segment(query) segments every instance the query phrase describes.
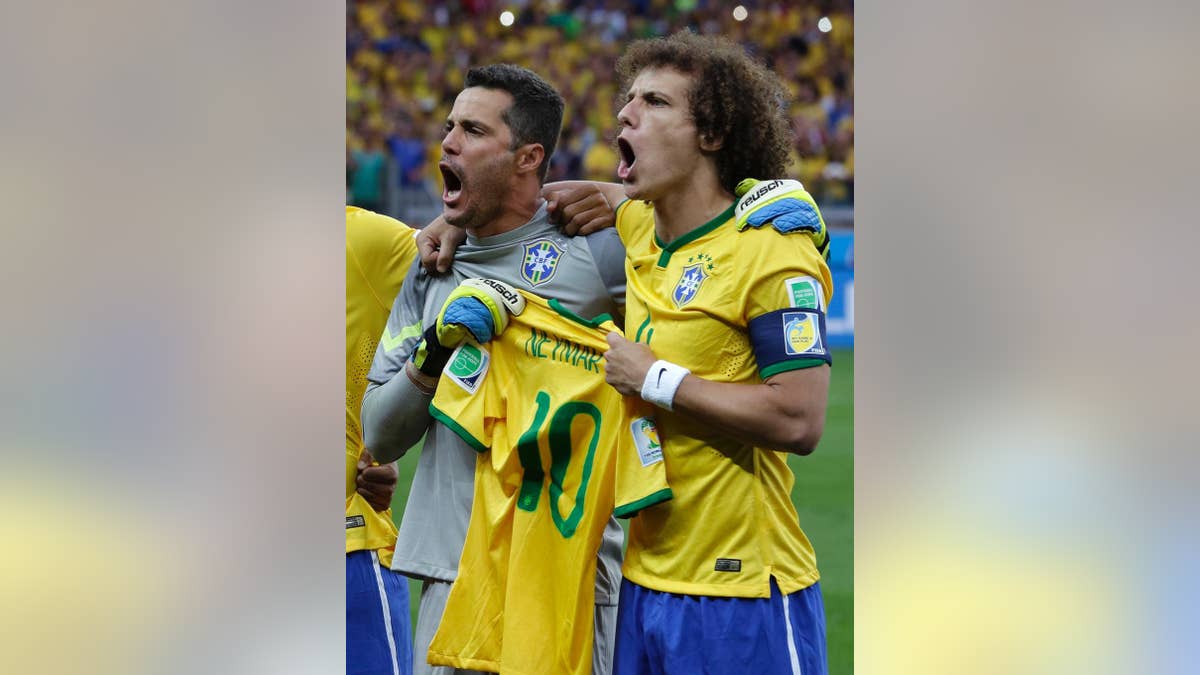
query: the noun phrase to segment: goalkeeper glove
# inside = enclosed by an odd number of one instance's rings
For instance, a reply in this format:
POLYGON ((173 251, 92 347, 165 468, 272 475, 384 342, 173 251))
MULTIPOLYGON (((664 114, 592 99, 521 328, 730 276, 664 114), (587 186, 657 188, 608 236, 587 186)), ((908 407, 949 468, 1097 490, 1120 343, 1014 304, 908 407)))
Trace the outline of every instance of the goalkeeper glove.
POLYGON ((518 315, 524 310, 525 301, 519 292, 503 283, 492 279, 466 279, 448 296, 435 322, 424 332, 422 340, 413 355, 413 363, 421 373, 431 377, 439 376, 453 351, 469 337, 480 343, 488 342, 507 327, 510 315, 518 315))
POLYGON ((739 232, 748 226, 759 227, 769 222, 779 233, 805 232, 811 237, 820 255, 827 261, 829 256, 829 237, 824 221, 814 200, 799 181, 793 180, 760 181, 749 177, 738 184, 734 193, 739 200, 735 209, 735 219, 739 232))

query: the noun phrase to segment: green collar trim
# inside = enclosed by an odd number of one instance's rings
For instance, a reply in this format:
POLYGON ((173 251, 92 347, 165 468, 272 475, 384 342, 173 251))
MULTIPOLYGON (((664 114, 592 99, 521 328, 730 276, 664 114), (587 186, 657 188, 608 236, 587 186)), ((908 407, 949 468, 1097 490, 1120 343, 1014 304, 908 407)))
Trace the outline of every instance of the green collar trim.
POLYGON ((558 299, 549 299, 548 304, 551 308, 564 317, 582 325, 592 328, 599 328, 605 321, 612 321, 611 315, 607 313, 602 314, 592 319, 586 319, 565 308, 558 299))
POLYGON ((619 518, 629 518, 635 515, 642 510, 651 506, 664 502, 673 498, 673 492, 669 487, 658 491, 641 499, 626 505, 620 506, 614 509, 614 515, 619 518))
POLYGON ((429 411, 431 416, 441 422, 446 426, 477 452, 481 454, 486 452, 490 449, 476 438, 468 431, 460 425, 449 415, 439 409, 431 402, 429 406, 429 411))
POLYGON ((710 233, 729 220, 734 214, 736 202, 733 202, 728 208, 708 222, 677 238, 668 244, 664 244, 655 231, 654 241, 662 250, 657 263, 658 267, 665 268, 674 252, 694 241, 710 233))

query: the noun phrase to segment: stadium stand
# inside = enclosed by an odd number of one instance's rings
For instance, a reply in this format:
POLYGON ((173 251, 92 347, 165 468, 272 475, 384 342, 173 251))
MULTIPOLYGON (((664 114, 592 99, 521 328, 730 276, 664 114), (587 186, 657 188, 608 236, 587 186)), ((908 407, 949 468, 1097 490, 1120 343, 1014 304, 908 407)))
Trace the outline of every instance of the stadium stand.
POLYGON ((424 225, 440 211, 441 176, 437 169, 443 123, 469 67, 499 61, 515 62, 539 73, 559 89, 567 103, 563 133, 547 180, 576 179, 615 180, 616 155, 611 143, 616 132, 617 88, 614 70, 615 61, 629 40, 668 34, 682 28, 731 36, 771 66, 790 87, 794 146, 792 172, 818 200, 830 227, 852 226, 854 161, 853 144, 853 29, 851 0, 786 3, 745 2, 745 20, 737 21, 729 3, 700 0, 561 0, 557 2, 468 0, 431 5, 421 0, 349 0, 347 7, 347 201, 381 211, 415 225, 424 225), (512 10, 512 24, 504 27, 499 17, 504 9, 512 10))

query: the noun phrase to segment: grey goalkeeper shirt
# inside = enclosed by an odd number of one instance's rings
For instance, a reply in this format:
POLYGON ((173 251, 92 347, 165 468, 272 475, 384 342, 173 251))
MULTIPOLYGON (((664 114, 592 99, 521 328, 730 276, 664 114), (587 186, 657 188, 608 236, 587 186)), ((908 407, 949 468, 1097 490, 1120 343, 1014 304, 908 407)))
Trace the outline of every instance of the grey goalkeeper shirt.
MULTIPOLYGON (((472 507, 476 452, 448 428, 428 415, 431 397, 421 393, 402 372, 426 327, 434 322, 447 296, 463 279, 473 277, 495 278, 547 298, 556 298, 574 313, 590 318, 605 313, 622 316, 625 292, 624 249, 613 228, 585 237, 566 237, 549 223, 544 203, 529 223, 509 232, 486 238, 469 237, 457 251, 449 274, 431 277, 422 270, 418 261, 411 269, 395 301, 369 373, 362 414, 365 445, 381 461, 390 461, 403 454, 427 432, 399 530, 392 568, 408 575, 452 582, 456 575, 472 507)), ((623 533, 615 518, 610 517, 600 548, 597 568, 596 603, 605 605, 615 604, 618 597, 623 533)))

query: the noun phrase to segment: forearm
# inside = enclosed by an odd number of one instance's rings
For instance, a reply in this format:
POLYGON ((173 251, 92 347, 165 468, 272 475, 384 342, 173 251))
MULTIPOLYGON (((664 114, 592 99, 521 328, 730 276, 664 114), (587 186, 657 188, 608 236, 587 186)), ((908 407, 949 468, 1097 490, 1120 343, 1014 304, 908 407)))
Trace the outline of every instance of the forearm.
POLYGON ((783 373, 762 384, 739 384, 711 381, 692 375, 685 377, 675 394, 672 406, 675 411, 706 423, 741 441, 762 447, 806 455, 814 450, 822 434, 826 411, 829 368, 823 366, 790 373, 783 373), (803 386, 787 386, 779 380, 797 380, 804 378, 803 386))
POLYGON ((431 420, 428 409, 432 396, 418 388, 404 371, 398 373, 386 383, 370 390, 364 396, 361 415, 365 445, 380 463, 388 463, 399 459, 420 439, 427 429, 431 420))
POLYGON ((810 454, 822 435, 828 394, 829 368, 823 364, 776 373, 760 384, 744 384, 707 380, 690 373, 685 368, 667 361, 658 361, 649 346, 629 341, 615 331, 606 336, 610 347, 605 354, 605 380, 623 395, 641 397, 650 402, 719 429, 734 438, 754 445, 801 454, 810 454))
POLYGON ((623 185, 619 183, 592 181, 568 180, 566 181, 558 181, 546 184, 543 190, 557 190, 583 186, 588 185, 593 186, 600 190, 608 201, 611 207, 615 209, 618 204, 626 199, 623 185))

